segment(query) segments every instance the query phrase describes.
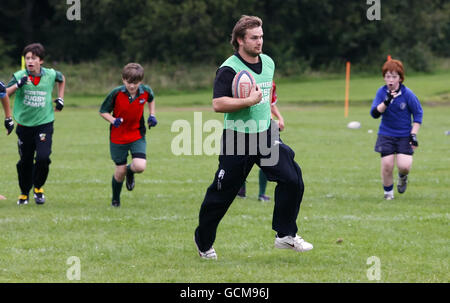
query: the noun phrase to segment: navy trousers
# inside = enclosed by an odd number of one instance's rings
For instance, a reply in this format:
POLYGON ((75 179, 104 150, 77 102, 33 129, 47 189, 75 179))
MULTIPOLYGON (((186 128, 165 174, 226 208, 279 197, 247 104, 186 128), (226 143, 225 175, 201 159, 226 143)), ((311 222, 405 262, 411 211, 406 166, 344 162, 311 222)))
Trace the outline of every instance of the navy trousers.
POLYGON ((28 194, 32 187, 41 188, 45 183, 47 179, 49 171, 49 166, 51 162, 50 158, 53 132, 53 122, 33 127, 27 127, 20 125, 17 126, 16 131, 18 138, 18 148, 20 159, 16 165, 18 174, 19 186, 22 194, 28 194))

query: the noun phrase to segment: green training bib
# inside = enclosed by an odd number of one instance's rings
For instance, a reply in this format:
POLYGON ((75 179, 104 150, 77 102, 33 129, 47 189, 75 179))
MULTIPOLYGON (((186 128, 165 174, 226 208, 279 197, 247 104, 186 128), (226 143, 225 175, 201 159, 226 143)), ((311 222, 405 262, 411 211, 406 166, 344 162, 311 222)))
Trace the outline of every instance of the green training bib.
MULTIPOLYGON (((45 124, 54 121, 54 111, 52 103, 52 93, 56 77, 56 71, 53 69, 41 68, 42 75, 39 84, 35 85, 30 81, 20 88, 16 90, 13 113, 14 118, 19 124, 30 127, 45 124)), ((27 75, 26 70, 22 70, 15 73, 14 77, 18 80, 27 75)))
POLYGON ((262 99, 259 103, 247 108, 242 109, 238 111, 224 114, 224 128, 233 130, 238 132, 249 133, 258 133, 267 130, 270 124, 271 116, 270 100, 272 84, 275 67, 273 60, 268 55, 261 54, 260 57, 262 61, 262 71, 260 75, 254 72, 247 66, 238 57, 234 55, 228 58, 220 67, 227 66, 232 68, 237 73, 244 69, 253 75, 256 83, 262 91, 262 99))

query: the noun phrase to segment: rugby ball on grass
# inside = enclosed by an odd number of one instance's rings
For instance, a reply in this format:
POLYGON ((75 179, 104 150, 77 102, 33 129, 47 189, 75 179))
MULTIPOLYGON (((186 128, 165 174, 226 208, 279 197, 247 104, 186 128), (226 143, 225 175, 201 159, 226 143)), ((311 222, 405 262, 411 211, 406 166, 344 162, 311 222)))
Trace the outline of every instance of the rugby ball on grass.
POLYGON ((347 126, 348 128, 353 129, 357 129, 361 127, 361 123, 357 121, 352 121, 348 123, 347 126))
POLYGON ((235 76, 232 83, 232 96, 235 98, 247 98, 249 95, 252 88, 255 84, 255 80, 253 76, 248 71, 244 70, 243 70, 239 72, 235 75, 235 76))

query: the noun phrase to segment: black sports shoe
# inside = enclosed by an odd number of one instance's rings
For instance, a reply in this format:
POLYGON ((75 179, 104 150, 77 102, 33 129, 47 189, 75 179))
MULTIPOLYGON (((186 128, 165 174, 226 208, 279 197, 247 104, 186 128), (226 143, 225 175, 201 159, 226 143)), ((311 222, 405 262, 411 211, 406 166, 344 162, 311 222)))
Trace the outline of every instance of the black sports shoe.
POLYGON ((36 204, 41 205, 45 203, 45 199, 44 192, 43 188, 34 188, 34 197, 36 204))
POLYGON ((242 186, 237 194, 238 197, 242 198, 246 198, 246 188, 243 187, 242 186))
POLYGON ((112 205, 114 207, 120 207, 120 201, 112 200, 111 206, 112 205))
POLYGON ((131 191, 135 187, 135 183, 134 174, 131 170, 127 169, 126 180, 126 186, 127 190, 131 191))
POLYGON ((19 197, 18 201, 17 202, 18 205, 24 205, 28 204, 28 196, 26 195, 21 194, 19 197))
POLYGON ((408 176, 406 175, 402 177, 399 176, 397 187, 399 193, 401 194, 405 192, 407 188, 408 178, 408 176))

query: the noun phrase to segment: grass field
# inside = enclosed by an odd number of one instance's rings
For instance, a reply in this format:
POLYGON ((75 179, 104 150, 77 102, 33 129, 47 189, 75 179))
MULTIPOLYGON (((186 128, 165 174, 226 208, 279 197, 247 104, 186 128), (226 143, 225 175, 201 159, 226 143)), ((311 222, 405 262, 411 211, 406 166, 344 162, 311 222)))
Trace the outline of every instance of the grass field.
MULTIPOLYGON (((331 104, 338 105, 344 103, 345 91, 345 78, 333 75, 328 77, 322 78, 311 77, 295 79, 283 79, 277 80, 277 91, 282 101, 283 105, 292 105, 301 106, 307 104, 315 105, 320 104, 331 104)), ((425 74, 416 74, 411 76, 407 76, 405 84, 413 90, 421 102, 431 104, 439 104, 450 103, 450 70, 429 75, 425 74)), ((192 91, 176 91, 160 93, 158 86, 150 82, 151 87, 154 89, 157 101, 159 106, 210 106, 211 102, 212 90, 211 88, 192 91)), ((378 88, 384 84, 380 75, 368 75, 362 76, 354 75, 351 80, 350 85, 350 104, 354 105, 371 103, 378 88)), ((73 94, 65 98, 65 102, 68 107, 80 107, 91 106, 98 107, 105 97, 107 93, 100 95, 85 94, 81 95, 73 94)))
MULTIPOLYGON (((171 133, 171 125, 178 119, 193 121, 194 111, 202 111, 204 121, 211 119, 222 120, 222 115, 214 113, 208 108, 170 108, 160 102, 157 114, 159 125, 147 133, 149 168, 136 178, 136 189, 130 192, 122 190, 122 207, 114 210, 110 205, 111 178, 114 166, 109 156, 108 125, 98 114, 98 107, 69 107, 57 114, 50 176, 45 187, 47 202, 43 207, 34 204, 18 207, 15 202, 19 193, 15 165, 18 159, 15 134, 9 137, 2 135, 0 148, 2 173, 0 190, 8 199, 0 202, 0 282, 72 282, 65 276, 71 265, 66 262, 72 255, 80 259, 82 282, 369 282, 367 272, 372 265, 366 263, 369 257, 376 256, 380 259, 381 278, 372 282, 449 282, 449 265, 450 137, 443 133, 449 129, 450 107, 424 105, 424 124, 418 136, 420 146, 415 155, 408 191, 391 201, 384 201, 379 172, 379 156, 373 150, 379 120, 371 119, 367 105, 352 106, 348 118, 343 117, 343 107, 334 105, 280 106, 285 118, 287 127, 281 138, 296 151, 296 159, 302 168, 306 189, 298 221, 300 235, 314 244, 314 250, 302 254, 273 248, 274 233, 271 229, 273 203, 261 203, 256 200, 258 182, 256 166, 251 172, 247 183, 248 199, 235 201, 219 226, 215 247, 219 257, 216 262, 201 260, 198 256, 192 238, 198 219, 198 211, 206 189, 212 180, 217 164, 217 156, 174 156, 170 144, 177 133, 171 133), (352 120, 361 121, 362 129, 348 130, 345 125, 352 120)), ((268 192, 272 197, 275 184, 269 183, 268 192)))

